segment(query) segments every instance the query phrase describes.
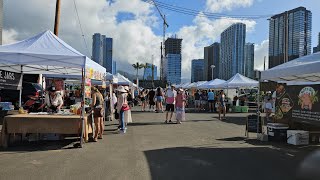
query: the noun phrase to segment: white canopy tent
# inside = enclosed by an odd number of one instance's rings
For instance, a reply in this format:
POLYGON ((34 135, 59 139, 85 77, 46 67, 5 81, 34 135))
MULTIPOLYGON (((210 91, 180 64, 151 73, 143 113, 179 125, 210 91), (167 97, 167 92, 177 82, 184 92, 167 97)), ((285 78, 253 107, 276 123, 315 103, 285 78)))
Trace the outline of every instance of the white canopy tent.
POLYGON ((12 44, 0 46, 0 69, 10 71, 17 72, 25 74, 59 74, 78 75, 82 75, 82 70, 86 68, 92 68, 96 72, 104 75, 106 73, 106 69, 90 59, 73 48, 56 36, 50 31, 45 31, 33 37, 12 44))
POLYGON ((137 87, 137 85, 130 81, 130 80, 119 73, 118 72, 115 76, 118 80, 117 84, 119 85, 130 86, 137 87))
POLYGON ((219 79, 216 79, 209 81, 199 86, 199 89, 215 89, 217 85, 219 85, 226 82, 227 81, 219 79))
POLYGON ((285 81, 306 82, 320 82, 320 52, 318 52, 313 54, 296 59, 269 69, 261 72, 261 80, 269 80, 278 82, 281 81, 285 81))
MULTIPOLYGON (((50 31, 45 31, 35 36, 12 44, 0 46, 0 69, 25 74, 52 74, 75 75, 81 75, 83 85, 86 72, 90 77, 88 78, 101 80, 105 77, 106 69, 93 61, 70 46, 62 40, 56 36, 50 31)), ((82 114, 82 123, 81 146, 82 144, 84 121, 84 107, 83 105, 82 114)), ((20 91, 20 107, 21 105, 21 89, 20 91)))
POLYGON ((238 73, 232 77, 227 81, 224 83, 215 86, 217 87, 215 88, 228 89, 247 88, 252 88, 257 87, 259 86, 259 82, 255 80, 248 78, 238 73))
POLYGON ((190 84, 186 86, 187 89, 194 88, 199 88, 199 86, 207 82, 208 81, 197 81, 199 82, 195 82, 190 84))

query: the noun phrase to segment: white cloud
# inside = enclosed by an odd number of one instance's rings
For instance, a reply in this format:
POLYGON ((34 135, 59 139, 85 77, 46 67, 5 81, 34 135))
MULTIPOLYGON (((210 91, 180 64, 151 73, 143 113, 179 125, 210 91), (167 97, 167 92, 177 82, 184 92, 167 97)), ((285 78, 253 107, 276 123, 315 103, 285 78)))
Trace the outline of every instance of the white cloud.
POLYGON ((17 40, 18 33, 13 29, 7 29, 9 30, 4 29, 2 33, 2 44, 10 44, 16 42, 17 40))
POLYGON ((254 54, 255 69, 262 70, 263 70, 264 66, 264 57, 266 57, 266 69, 268 69, 268 54, 269 40, 264 40, 259 44, 255 44, 255 56, 254 54))
POLYGON ((224 10, 230 11, 235 8, 242 7, 249 7, 253 4, 254 0, 207 0, 206 3, 207 10, 213 12, 219 12, 226 11, 224 10))
MULTIPOLYGON (((152 31, 152 27, 157 26, 157 19, 153 13, 153 6, 140 0, 131 0, 129 4, 127 0, 118 0, 111 3, 105 0, 96 0, 92 1, 84 0, 76 0, 79 15, 87 43, 88 49, 86 47, 82 37, 74 7, 73 1, 61 1, 61 17, 59 31, 59 37, 61 38, 76 49, 90 57, 92 49, 92 35, 95 33, 105 34, 106 36, 114 38, 114 59, 119 62, 117 67, 127 71, 133 70, 130 64, 139 61, 147 61, 151 62, 151 57, 154 53, 155 62, 160 64, 160 44, 161 38, 156 36, 152 31), (134 19, 117 23, 117 15, 121 12, 134 14, 134 19)), ((7 29, 12 29, 11 32, 16 32, 15 37, 20 40, 24 39, 48 29, 53 30, 55 5, 55 1, 49 0, 30 0, 26 1, 14 0, 9 0, 4 5, 4 27, 7 29), (15 11, 10 10, 15 8, 15 11)), ((4 33, 4 38, 12 37, 4 33)))
POLYGON ((246 24, 247 32, 251 32, 255 29, 256 22, 251 20, 243 20, 228 18, 224 18, 213 20, 207 18, 200 15, 194 19, 192 26, 185 26, 180 29, 177 33, 178 37, 183 39, 182 44, 182 67, 183 71, 182 72, 182 76, 185 77, 190 78, 191 64, 191 59, 199 59, 204 58, 204 47, 207 46, 216 41, 220 42, 220 33, 231 25, 235 23, 241 22, 246 24))
MULTIPOLYGON (((89 56, 91 55, 92 47, 92 35, 98 32, 114 39, 114 58, 117 62, 117 68, 129 72, 134 71, 130 64, 137 62, 150 62, 153 54, 155 64, 160 65, 160 43, 162 39, 161 35, 156 35, 151 28, 158 27, 161 29, 161 22, 156 11, 153 6, 141 0, 131 0, 129 4, 127 0, 119 0, 111 2, 102 0, 87 1, 89 0, 76 0, 79 14, 88 47, 87 49, 82 38, 78 22, 74 8, 73 1, 62 1, 61 17, 59 35, 62 39, 79 51, 89 56), (117 15, 122 12, 134 14, 134 19, 117 22, 117 15)), ((20 40, 31 36, 48 29, 53 30, 55 5, 55 1, 49 0, 30 0, 26 1, 14 0, 9 0, 4 5, 4 25, 5 29, 10 29, 9 33, 4 33, 4 38, 20 40), (15 12, 10 10, 15 8, 15 12)), ((172 33, 183 39, 182 46, 182 66, 183 78, 190 78, 191 60, 194 59, 203 58, 203 47, 209 45, 215 41, 220 41, 220 35, 222 31, 232 24, 238 22, 244 22, 247 26, 247 32, 251 32, 255 29, 256 22, 251 20, 243 20, 228 18, 224 18, 213 20, 199 15, 193 19, 193 25, 181 27, 177 32, 172 33)))

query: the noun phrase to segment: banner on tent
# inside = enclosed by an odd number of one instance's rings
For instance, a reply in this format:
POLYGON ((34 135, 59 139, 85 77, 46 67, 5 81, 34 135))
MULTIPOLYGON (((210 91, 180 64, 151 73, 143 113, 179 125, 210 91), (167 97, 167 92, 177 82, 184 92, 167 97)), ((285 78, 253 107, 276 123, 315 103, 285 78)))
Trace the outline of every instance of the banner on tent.
POLYGON ((276 105, 275 118, 278 120, 285 120, 289 121, 292 120, 298 122, 320 123, 320 101, 319 103, 320 98, 318 90, 320 89, 320 85, 298 85, 292 86, 280 85, 278 87, 278 91, 276 91, 276 105))
POLYGON ((22 78, 21 73, 17 73, 8 71, 0 70, 0 89, 6 89, 17 90, 21 88, 22 80, 22 78))
POLYGON ((103 80, 105 75, 105 74, 98 71, 96 71, 92 68, 87 68, 86 71, 86 75, 85 73, 86 78, 88 78, 98 80, 103 80))

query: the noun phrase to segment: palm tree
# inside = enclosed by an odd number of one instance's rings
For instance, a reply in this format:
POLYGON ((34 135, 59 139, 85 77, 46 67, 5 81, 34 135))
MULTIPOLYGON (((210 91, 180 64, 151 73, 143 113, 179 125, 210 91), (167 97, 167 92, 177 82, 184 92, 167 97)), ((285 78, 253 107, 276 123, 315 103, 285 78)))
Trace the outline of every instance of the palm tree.
POLYGON ((139 81, 138 75, 139 69, 140 69, 144 68, 144 64, 140 64, 139 62, 134 63, 136 64, 132 64, 133 67, 136 71, 137 85, 138 86, 139 86, 138 79, 139 81))
POLYGON ((136 71, 136 76, 138 79, 138 73, 139 69, 141 69, 145 67, 144 64, 140 64, 139 62, 134 63, 136 64, 132 64, 133 67, 136 71))

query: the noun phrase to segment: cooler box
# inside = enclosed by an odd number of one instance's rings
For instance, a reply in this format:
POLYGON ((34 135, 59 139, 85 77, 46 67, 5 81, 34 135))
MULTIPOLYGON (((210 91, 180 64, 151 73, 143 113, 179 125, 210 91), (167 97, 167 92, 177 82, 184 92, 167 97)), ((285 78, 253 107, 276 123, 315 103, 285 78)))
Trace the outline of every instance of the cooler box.
POLYGON ((241 106, 241 112, 244 113, 248 113, 249 107, 247 106, 241 106))
POLYGON ((287 130, 289 129, 288 125, 279 123, 269 123, 267 124, 268 132, 268 139, 269 141, 286 142, 287 140, 287 130))
POLYGON ((309 133, 308 131, 298 130, 287 130, 287 142, 288 144, 297 145, 308 145, 309 143, 309 133))
POLYGON ((233 107, 234 109, 233 110, 234 112, 239 113, 241 112, 241 106, 235 106, 233 107))

